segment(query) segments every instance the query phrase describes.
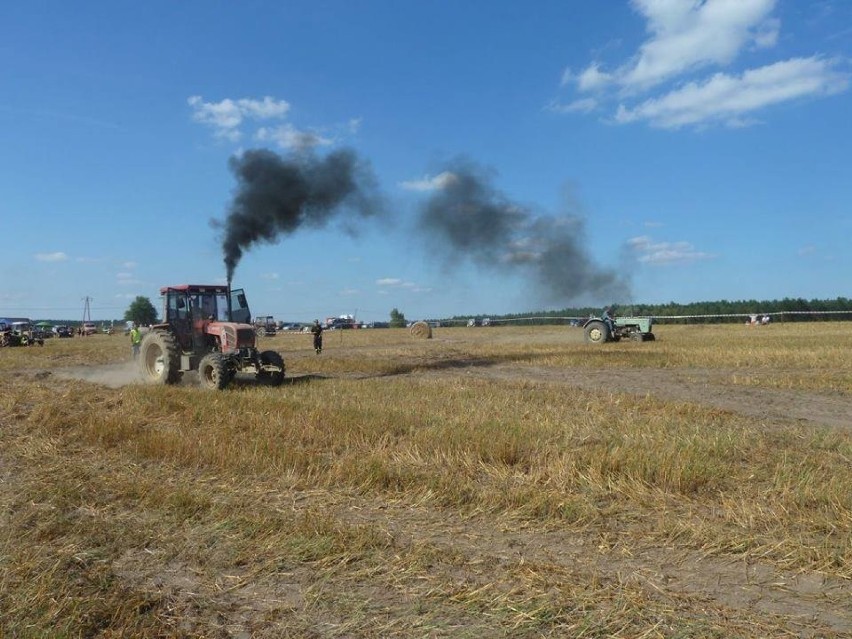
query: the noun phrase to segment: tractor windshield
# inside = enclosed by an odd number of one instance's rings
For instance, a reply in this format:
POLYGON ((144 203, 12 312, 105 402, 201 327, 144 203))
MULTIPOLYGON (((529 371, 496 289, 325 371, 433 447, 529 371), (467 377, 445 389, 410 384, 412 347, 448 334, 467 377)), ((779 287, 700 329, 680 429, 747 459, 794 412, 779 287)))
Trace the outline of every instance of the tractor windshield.
POLYGON ((189 301, 191 309, 192 319, 199 319, 219 321, 228 321, 228 315, 227 296, 224 294, 212 292, 189 294, 189 301))

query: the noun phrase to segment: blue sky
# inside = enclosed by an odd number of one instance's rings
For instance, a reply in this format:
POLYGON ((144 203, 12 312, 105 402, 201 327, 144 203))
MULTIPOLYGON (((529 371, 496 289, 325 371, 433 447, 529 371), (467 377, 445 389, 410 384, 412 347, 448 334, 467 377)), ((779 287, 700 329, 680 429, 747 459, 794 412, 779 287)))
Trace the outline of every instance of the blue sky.
MULTIPOLYGON (((323 225, 309 224, 247 247, 235 269, 234 285, 246 288, 255 313, 293 321, 351 313, 363 320, 384 320, 395 307, 411 319, 552 309, 585 304, 850 296, 852 205, 850 54, 852 47, 852 2, 783 0, 485 1, 318 0, 307 2, 4 3, 0 11, 0 212, 5 223, 0 239, 0 315, 80 319, 88 296, 93 319, 119 317, 139 294, 157 304, 162 284, 224 282, 223 233, 239 183, 228 160, 265 148, 286 160, 309 155, 320 160, 344 149, 356 156, 383 200, 382 215, 364 218, 334 210, 323 225), (478 229, 489 230, 490 213, 511 221, 486 252, 426 231, 423 211, 461 181, 460 167, 468 167, 483 188, 478 229), (567 228, 584 272, 565 288, 542 286, 543 246, 567 228), (596 286, 600 273, 618 279, 619 287, 596 286)), ((462 206, 444 211, 453 217, 468 215, 462 206)))

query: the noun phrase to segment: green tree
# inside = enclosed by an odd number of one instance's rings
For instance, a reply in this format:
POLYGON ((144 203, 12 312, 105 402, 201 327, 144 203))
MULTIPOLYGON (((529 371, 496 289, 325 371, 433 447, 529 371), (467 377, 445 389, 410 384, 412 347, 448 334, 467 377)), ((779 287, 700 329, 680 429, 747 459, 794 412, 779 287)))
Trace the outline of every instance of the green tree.
POLYGON ((125 321, 132 321, 137 323, 137 325, 150 325, 156 323, 157 319, 157 311, 151 302, 147 297, 137 296, 126 311, 124 317, 125 321))
POLYGON ((406 320, 404 314, 400 312, 397 308, 393 308, 390 313, 390 327, 395 328, 406 327, 406 320))

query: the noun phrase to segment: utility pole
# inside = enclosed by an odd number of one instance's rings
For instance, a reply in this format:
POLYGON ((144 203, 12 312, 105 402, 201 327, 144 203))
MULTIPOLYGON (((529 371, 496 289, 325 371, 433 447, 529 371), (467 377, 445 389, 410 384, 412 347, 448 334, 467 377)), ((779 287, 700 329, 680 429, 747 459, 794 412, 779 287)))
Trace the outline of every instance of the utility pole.
POLYGON ((83 323, 91 321, 90 310, 90 305, 91 299, 88 295, 84 299, 84 304, 83 317, 82 321, 83 323))

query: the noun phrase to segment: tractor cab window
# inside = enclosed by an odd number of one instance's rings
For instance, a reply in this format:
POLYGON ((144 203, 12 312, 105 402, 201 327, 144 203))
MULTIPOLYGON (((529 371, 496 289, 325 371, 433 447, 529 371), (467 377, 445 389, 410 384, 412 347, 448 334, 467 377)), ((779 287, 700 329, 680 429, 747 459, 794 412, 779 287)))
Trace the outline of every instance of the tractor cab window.
POLYGON ((182 295, 174 291, 169 291, 167 296, 166 307, 166 312, 167 314, 166 321, 173 320, 187 319, 188 315, 188 311, 185 297, 182 295))
POLYGON ((231 291, 231 321, 248 324, 251 320, 250 310, 248 306, 247 300, 243 289, 235 289, 231 291))
POLYGON ((190 295, 190 304, 192 311, 192 318, 196 320, 211 320, 217 318, 217 302, 215 293, 198 293, 190 295))
POLYGON ((227 295, 223 293, 220 293, 215 295, 216 321, 229 321, 228 312, 228 304, 227 295))

